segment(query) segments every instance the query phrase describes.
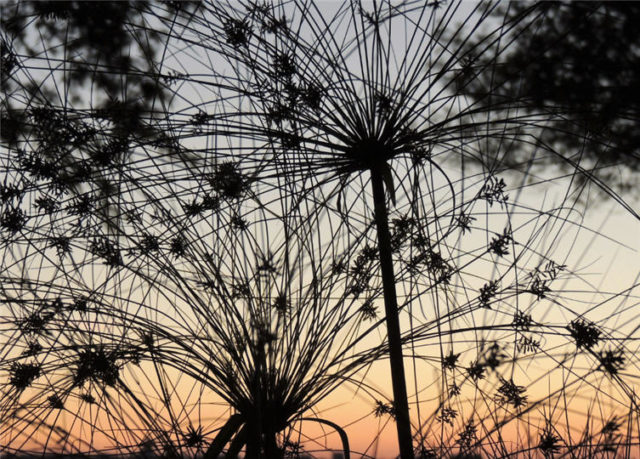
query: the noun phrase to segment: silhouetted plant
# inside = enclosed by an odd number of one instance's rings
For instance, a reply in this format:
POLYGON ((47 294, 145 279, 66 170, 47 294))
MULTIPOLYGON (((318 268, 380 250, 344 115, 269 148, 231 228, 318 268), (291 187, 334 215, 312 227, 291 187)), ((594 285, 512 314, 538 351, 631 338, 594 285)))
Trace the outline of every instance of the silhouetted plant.
MULTIPOLYGON (((553 145, 538 142, 548 125, 548 113, 485 94, 480 104, 466 98, 476 54, 494 64, 514 28, 535 27, 536 16, 523 14, 497 21, 489 18, 495 4, 403 2, 349 3, 322 10, 312 2, 277 3, 207 3, 183 9, 167 4, 126 4, 136 12, 126 25, 135 37, 156 27, 162 37, 162 56, 135 76, 157 85, 146 102, 90 95, 77 101, 65 99, 68 74, 50 61, 44 75, 38 69, 39 58, 2 51, 11 72, 3 76, 7 125, 19 127, 4 135, 1 234, 3 261, 0 413, 12 419, 1 432, 18 451, 68 413, 89 445, 53 429, 62 445, 94 452, 101 441, 132 453, 145 448, 175 455, 232 453, 272 457, 303 448, 293 435, 303 415, 345 380, 372 398, 372 413, 398 423, 401 455, 512 454, 536 447, 549 456, 563 437, 562 448, 588 446, 593 434, 574 442, 561 415, 572 397, 607 397, 615 406, 638 406, 629 371, 637 367, 632 308, 607 309, 613 300, 637 302, 633 289, 590 301, 581 296, 593 290, 573 249, 562 241, 581 239, 589 227, 582 215, 588 189, 574 186, 583 169, 567 174, 537 167, 558 153, 553 145), (365 379, 369 364, 391 354, 394 397, 387 397, 365 379), (532 416, 564 423, 551 433, 545 426, 511 444, 502 436, 507 427, 532 416), (190 414, 209 405, 211 397, 231 408, 214 421, 190 414), (410 362, 410 393, 406 395, 404 365, 410 362), (613 388, 605 390, 597 380, 605 373, 613 388), (191 395, 180 399, 179 385, 187 385, 191 395), (382 324, 387 324, 389 339, 377 336, 382 324), (42 81, 35 93, 28 81, 42 81), (539 397, 531 386, 549 391, 539 397), (514 165, 513 150, 523 152, 514 165)), ((630 432, 620 443, 632 444, 638 436, 630 432)))
MULTIPOLYGON (((5 423, 0 433, 17 450, 35 439, 64 413, 76 428, 45 442, 45 449, 65 451, 88 447, 87 452, 98 451, 97 445, 82 443, 84 437, 107 439, 121 452, 135 452, 141 447, 174 455, 203 454, 214 458, 225 449, 238 452, 243 446, 250 457, 282 457, 303 422, 317 421, 338 429, 349 455, 348 439, 337 423, 304 415, 336 388, 351 383, 356 390, 363 384, 355 376, 387 351, 372 333, 377 327, 366 325, 355 299, 348 293, 346 276, 335 276, 328 261, 335 258, 334 250, 314 244, 307 224, 293 214, 278 218, 261 208, 239 207, 248 226, 240 232, 230 222, 229 211, 208 210, 206 215, 193 215, 172 201, 179 195, 172 193, 168 198, 136 201, 138 218, 120 225, 117 234, 102 234, 103 225, 72 239, 69 254, 50 249, 47 238, 21 239, 32 248, 43 247, 41 251, 9 263, 11 245, 5 245, 7 271, 3 276, 3 333, 3 382, 0 409, 5 423), (192 407, 216 399, 235 411, 219 431, 206 415, 191 416, 192 407), (23 263, 38 263, 39 276, 9 275, 23 263), (114 258, 111 240, 117 240, 120 248, 116 264, 114 258), (175 391, 184 384, 198 397, 175 391), (91 232, 101 234, 100 251, 91 232), (176 237, 180 238, 181 251, 175 251, 176 237), (165 219, 154 218, 159 211, 165 219)), ((64 230, 66 212, 64 205, 57 211, 56 230, 64 230)), ((343 248, 339 255, 349 258, 356 246, 343 248)), ((138 192, 144 196, 154 188, 142 183, 138 192)), ((371 304, 379 297, 379 291, 371 291, 371 304)))
MULTIPOLYGON (((221 158, 230 158, 266 189, 278 188, 297 199, 306 197, 319 212, 336 213, 326 218, 348 221, 368 219, 376 229, 385 295, 385 309, 401 457, 411 457, 409 418, 402 353, 393 257, 408 229, 404 226, 394 239, 389 231, 388 200, 411 221, 423 224, 428 215, 438 221, 433 232, 422 239, 428 244, 410 260, 416 269, 421 263, 431 274, 434 287, 448 286, 457 270, 443 255, 439 245, 459 227, 468 232, 474 217, 465 211, 476 201, 485 200, 490 208, 498 204, 508 216, 509 200, 505 179, 496 175, 508 166, 492 155, 483 156, 481 143, 500 150, 501 145, 524 146, 547 124, 546 112, 513 117, 491 117, 494 107, 464 101, 464 88, 452 83, 448 76, 464 72, 462 64, 473 54, 463 46, 468 38, 463 30, 481 27, 494 5, 476 5, 463 15, 457 3, 438 10, 437 5, 405 3, 396 6, 384 2, 372 5, 344 5, 327 17, 315 7, 300 2, 289 5, 215 5, 203 14, 193 16, 187 30, 177 38, 196 43, 207 37, 201 53, 219 55, 226 64, 209 69, 210 77, 193 88, 197 93, 211 92, 197 108, 209 114, 207 125, 192 131, 195 137, 218 138, 216 152, 221 158), (476 181, 480 189, 463 197, 470 184, 465 179, 464 159, 481 163, 476 181), (452 195, 443 210, 434 198, 436 191, 448 190, 452 195), (405 39, 388 39, 395 28, 406 31, 405 39), (446 27, 457 17, 467 19, 463 27, 446 27), (458 179, 453 165, 461 164, 462 183, 458 179), (220 138, 226 138, 226 147, 220 147, 220 138), (365 197, 367 186, 371 186, 371 195, 365 197)), ((529 27, 534 19, 520 16, 493 25, 482 46, 488 50, 514 27, 529 27)), ((499 257, 508 256, 514 243, 510 220, 490 241, 488 250, 499 257)), ((372 268, 358 264, 352 269, 357 279, 350 292, 357 297, 365 293, 372 268)), ((545 280, 534 280, 530 289, 541 299, 549 292, 545 280)), ((496 108, 518 110, 518 106, 496 101, 496 108)), ((539 146, 549 154, 556 154, 551 146, 539 146)), ((488 307, 487 290, 480 296, 488 307)))

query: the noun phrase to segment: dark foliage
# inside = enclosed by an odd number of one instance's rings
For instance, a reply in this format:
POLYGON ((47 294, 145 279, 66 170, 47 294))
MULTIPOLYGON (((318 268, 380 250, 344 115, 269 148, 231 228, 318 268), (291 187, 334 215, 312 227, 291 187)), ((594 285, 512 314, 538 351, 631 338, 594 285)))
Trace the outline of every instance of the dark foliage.
MULTIPOLYGON (((625 191, 633 198, 636 179, 626 174, 622 180, 616 178, 620 167, 634 171, 640 170, 640 93, 636 87, 640 74, 640 31, 636 25, 640 20, 640 5, 635 2, 618 2, 553 1, 549 2, 511 2, 494 11, 495 20, 513 19, 516 25, 503 46, 496 46, 488 53, 482 51, 490 44, 489 40, 472 40, 468 43, 469 57, 467 72, 457 78, 457 83, 480 104, 511 104, 515 101, 525 109, 546 111, 549 115, 549 122, 557 128, 545 131, 536 141, 540 144, 553 145, 559 154, 551 162, 572 168, 577 164, 607 180, 608 184, 625 191), (533 24, 526 20, 516 21, 535 16, 533 24)), ((519 151, 511 151, 511 155, 518 156, 519 151)))

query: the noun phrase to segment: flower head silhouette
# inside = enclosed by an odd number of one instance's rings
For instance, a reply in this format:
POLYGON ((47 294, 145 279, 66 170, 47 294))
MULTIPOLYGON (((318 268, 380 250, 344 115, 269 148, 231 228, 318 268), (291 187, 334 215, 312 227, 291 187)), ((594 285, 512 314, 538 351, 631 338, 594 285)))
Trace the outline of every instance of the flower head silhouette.
MULTIPOLYGON (((71 44, 28 36, 22 53, 13 27, 3 31, 3 125, 0 242, 3 258, 0 315, 0 415, 5 419, 0 436, 15 451, 48 434, 44 448, 96 452, 103 444, 128 453, 148 451, 176 456, 243 452, 250 457, 296 456, 316 437, 304 439, 308 415, 345 383, 367 399, 380 430, 396 425, 402 457, 484 453, 504 456, 537 447, 548 457, 570 444, 589 446, 592 434, 576 441, 563 414, 577 396, 593 400, 593 414, 606 402, 623 410, 638 406, 630 371, 637 366, 636 316, 625 302, 636 303, 635 288, 609 294, 596 288, 584 261, 591 252, 576 249, 584 238, 606 239, 586 217, 593 195, 579 166, 572 174, 542 167, 545 157, 563 157, 541 134, 559 113, 523 109, 522 103, 488 92, 482 101, 467 99, 465 85, 509 49, 513 31, 535 26, 535 14, 495 16, 495 3, 392 1, 319 4, 297 0, 278 2, 127 3, 131 16, 123 26, 132 35, 131 60, 118 67, 82 53, 59 54, 71 44), (384 377, 368 378, 378 359, 391 362, 392 396, 387 396, 384 377), (526 418, 530 431, 508 444, 503 434, 526 418), (119 74, 125 85, 110 86, 111 77, 119 74), (82 63, 85 77, 78 79, 72 71, 82 63), (144 52, 155 39, 158 52, 144 52)), ((23 2, 15 10, 50 28, 67 26, 75 40, 73 2, 45 12, 23 2)), ((313 417, 346 438, 341 424, 313 417)), ((362 453, 376 456, 377 438, 362 453)), ((625 442, 638 441, 631 427, 625 442)))

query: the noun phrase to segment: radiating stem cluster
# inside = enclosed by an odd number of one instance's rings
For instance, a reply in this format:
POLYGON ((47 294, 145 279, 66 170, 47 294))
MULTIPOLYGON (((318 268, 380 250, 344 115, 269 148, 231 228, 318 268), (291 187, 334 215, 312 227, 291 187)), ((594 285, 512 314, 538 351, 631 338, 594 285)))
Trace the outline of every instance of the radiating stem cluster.
POLYGON ((367 457, 391 455, 378 442, 395 425, 400 457, 559 455, 584 458, 617 452, 628 458, 638 443, 638 280, 621 267, 615 288, 594 280, 593 271, 608 271, 601 261, 618 249, 622 261, 633 242, 617 241, 597 216, 602 195, 611 199, 630 227, 638 222, 633 206, 602 181, 580 152, 561 149, 607 143, 604 133, 582 138, 583 126, 561 127, 581 117, 513 95, 523 73, 505 70, 503 59, 519 55, 513 44, 536 33, 541 15, 538 5, 504 6, 491 2, 392 1, 327 3, 288 1, 105 3, 12 1, 3 12, 2 34, 0 220, 0 452, 160 454, 173 457, 286 458, 338 450, 367 457))

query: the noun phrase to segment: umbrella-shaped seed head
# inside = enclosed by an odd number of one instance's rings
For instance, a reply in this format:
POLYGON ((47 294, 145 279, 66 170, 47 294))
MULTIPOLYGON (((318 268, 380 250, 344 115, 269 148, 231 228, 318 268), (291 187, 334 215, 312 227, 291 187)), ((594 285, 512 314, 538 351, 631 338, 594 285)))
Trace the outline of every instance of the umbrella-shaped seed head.
POLYGON ((115 353, 108 353, 101 347, 96 350, 92 349, 83 350, 78 357, 76 372, 74 376, 75 383, 80 386, 88 379, 90 379, 101 382, 109 386, 114 386, 117 381, 119 374, 119 369, 115 362, 116 358, 115 353))
POLYGON ((248 180, 244 177, 236 164, 229 162, 225 162, 220 164, 219 164, 214 173, 209 176, 209 181, 214 190, 218 192, 222 197, 230 199, 240 199, 248 189, 248 180))
POLYGON ((38 378, 41 374, 40 366, 35 363, 14 363, 11 368, 10 384, 15 387, 18 391, 22 391, 32 384, 34 380, 38 378))
POLYGON ((567 327, 567 329, 574 340, 578 348, 590 349, 597 345, 600 340, 601 334, 600 330, 592 323, 579 319, 575 319, 567 327))

